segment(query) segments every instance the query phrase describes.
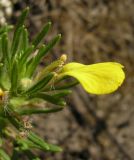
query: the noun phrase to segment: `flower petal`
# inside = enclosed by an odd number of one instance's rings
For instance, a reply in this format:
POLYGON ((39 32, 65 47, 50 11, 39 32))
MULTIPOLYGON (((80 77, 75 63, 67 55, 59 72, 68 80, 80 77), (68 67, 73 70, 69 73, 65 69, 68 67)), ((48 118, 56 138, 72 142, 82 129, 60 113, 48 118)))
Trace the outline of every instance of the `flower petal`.
POLYGON ((122 70, 123 66, 122 65, 118 63, 112 62, 99 63, 90 65, 85 65, 78 63, 73 62, 67 64, 63 67, 62 74, 64 76, 66 75, 71 76, 77 79, 81 84, 86 91, 90 93, 97 94, 106 94, 110 93, 114 91, 122 84, 125 77, 125 75, 123 69, 122 70))

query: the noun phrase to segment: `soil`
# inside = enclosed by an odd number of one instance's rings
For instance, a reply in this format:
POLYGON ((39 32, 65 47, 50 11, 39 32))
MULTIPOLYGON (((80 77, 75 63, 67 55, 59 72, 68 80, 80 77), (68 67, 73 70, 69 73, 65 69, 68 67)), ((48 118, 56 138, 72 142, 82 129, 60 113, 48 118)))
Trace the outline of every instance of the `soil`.
POLYGON ((41 160, 123 160, 134 160, 134 105, 134 90, 132 86, 134 85, 134 15, 134 0, 129 0, 125 1, 119 0, 58 0, 15 0, 13 6, 14 10, 13 15, 9 21, 15 23, 21 9, 30 6, 31 10, 27 21, 27 25, 31 34, 31 38, 37 33, 46 22, 52 21, 53 25, 51 32, 45 40, 47 42, 50 38, 57 33, 61 33, 63 38, 59 44, 52 51, 50 55, 44 59, 44 63, 49 63, 65 52, 68 56, 68 60, 80 62, 86 64, 90 64, 98 62, 111 61, 116 61, 121 63, 125 66, 126 78, 125 82, 121 88, 116 92, 112 94, 103 96, 96 96, 87 94, 80 86, 75 87, 72 94, 67 99, 67 105, 65 109, 59 113, 39 116, 34 116, 33 120, 37 125, 37 132, 47 141, 51 143, 60 145, 64 149, 63 152, 57 154, 44 153, 40 153, 41 160))

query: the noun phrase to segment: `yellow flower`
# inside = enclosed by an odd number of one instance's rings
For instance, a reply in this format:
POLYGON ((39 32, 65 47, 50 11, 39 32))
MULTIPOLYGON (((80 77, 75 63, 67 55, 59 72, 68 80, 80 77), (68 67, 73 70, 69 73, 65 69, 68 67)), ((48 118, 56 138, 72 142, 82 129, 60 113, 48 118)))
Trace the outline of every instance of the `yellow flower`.
POLYGON ((86 91, 93 94, 106 94, 110 93, 114 91, 123 83, 125 76, 123 69, 122 70, 123 66, 121 64, 113 62, 97 63, 98 64, 86 65, 81 64, 79 63, 73 62, 65 65, 62 70, 61 75, 62 77, 67 75, 76 78, 81 84, 86 91))

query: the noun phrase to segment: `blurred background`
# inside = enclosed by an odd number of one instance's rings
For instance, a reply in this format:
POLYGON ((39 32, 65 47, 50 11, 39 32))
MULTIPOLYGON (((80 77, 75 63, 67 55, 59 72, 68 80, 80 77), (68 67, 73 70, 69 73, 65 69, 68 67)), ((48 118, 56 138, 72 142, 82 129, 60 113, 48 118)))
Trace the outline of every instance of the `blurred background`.
POLYGON ((125 82, 121 88, 113 94, 102 96, 96 96, 87 94, 80 86, 75 87, 72 94, 67 99, 67 107, 61 112, 54 114, 38 116, 33 116, 33 121, 36 127, 36 132, 40 134, 44 139, 51 143, 58 144, 64 149, 62 153, 51 154, 49 153, 39 153, 42 160, 134 160, 134 91, 133 87, 134 83, 134 12, 134 0, 76 0, 0 0, 0 24, 8 23, 15 24, 17 19, 20 14, 21 10, 27 6, 31 7, 30 14, 26 22, 29 32, 30 30, 30 40, 38 32, 47 21, 52 21, 53 25, 51 32, 46 38, 44 42, 46 42, 52 38, 55 34, 60 33, 62 34, 62 39, 60 42, 44 60, 45 63, 50 63, 64 53, 68 54, 68 61, 75 61, 86 64, 90 64, 98 62, 113 61, 121 63, 125 66, 126 78, 125 82))

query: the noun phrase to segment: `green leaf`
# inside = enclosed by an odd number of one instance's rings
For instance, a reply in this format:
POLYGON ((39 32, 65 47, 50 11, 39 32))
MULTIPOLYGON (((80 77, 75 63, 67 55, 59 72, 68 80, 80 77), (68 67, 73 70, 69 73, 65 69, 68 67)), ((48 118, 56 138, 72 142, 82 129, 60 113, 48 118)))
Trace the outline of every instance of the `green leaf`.
POLYGON ((40 48, 38 53, 34 58, 30 60, 30 63, 28 63, 28 67, 27 76, 30 76, 31 77, 37 66, 40 62, 43 57, 47 54, 49 50, 53 48, 56 43, 61 39, 61 35, 60 34, 58 35, 49 42, 48 45, 44 46, 46 45, 44 45, 40 48))
POLYGON ((0 68, 0 84, 1 88, 5 88, 3 89, 8 90, 10 89, 11 85, 10 76, 9 78, 10 73, 9 72, 11 71, 7 69, 4 65, 4 63, 0 68))
POLYGON ((24 152, 27 156, 29 159, 30 160, 42 160, 40 158, 35 155, 29 150, 25 150, 24 152))
POLYGON ((11 25, 8 25, 0 27, 0 35, 6 32, 8 32, 13 29, 13 26, 11 25))
POLYGON ((40 32, 35 38, 32 43, 35 47, 37 46, 44 37, 48 32, 51 26, 51 22, 48 22, 43 28, 40 32))
MULTIPOLYGON (((4 111, 2 107, 0 110, 0 132, 2 132, 4 128, 5 128, 7 124, 7 120, 1 116, 3 116, 3 111, 4 111)), ((5 113, 4 112, 4 114, 5 114, 5 113)))
MULTIPOLYGON (((29 77, 31 77, 33 74, 36 68, 40 61, 40 57, 38 56, 35 57, 29 61, 30 62, 26 65, 28 66, 27 69, 28 67, 26 75, 29 77)), ((44 53, 45 48, 46 50, 45 45, 44 45, 41 47, 40 48, 37 54, 40 55, 43 53, 44 53)))
POLYGON ((20 152, 18 148, 14 146, 13 153, 11 159, 12 160, 18 160, 20 156, 19 152, 20 152))
POLYGON ((27 16, 29 11, 29 7, 28 7, 24 9, 21 14, 19 18, 18 22, 16 26, 16 32, 18 29, 19 27, 20 29, 21 25, 22 27, 27 16))
POLYGON ((22 139, 18 138, 16 141, 17 146, 18 144, 19 149, 23 151, 23 152, 27 151, 31 149, 37 149, 45 151, 59 152, 63 150, 62 149, 56 145, 46 143, 43 139, 36 134, 31 131, 30 131, 28 135, 27 140, 26 138, 24 139, 20 138, 22 139))
POLYGON ((48 102, 52 103, 56 105, 61 105, 62 106, 66 105, 66 102, 64 100, 57 97, 53 96, 43 93, 37 93, 39 94, 35 94, 32 98, 35 96, 35 98, 40 98, 48 102))
POLYGON ((52 73, 48 73, 50 74, 45 75, 45 77, 40 80, 31 87, 25 92, 22 94, 26 94, 30 95, 38 92, 42 90, 43 88, 44 90, 44 88, 49 82, 53 77, 55 75, 52 73))
POLYGON ((24 42, 23 46, 24 52, 26 50, 29 44, 28 32, 26 28, 25 28, 23 32, 24 32, 23 35, 23 42, 24 42))
POLYGON ((21 40, 19 49, 21 52, 21 49, 24 53, 28 47, 29 43, 28 34, 28 32, 26 28, 22 27, 22 28, 21 40))
POLYGON ((35 148, 38 149, 40 149, 40 146, 39 146, 28 139, 24 138, 26 139, 21 138, 17 138, 15 142, 18 147, 19 145, 19 149, 23 151, 24 151, 35 148))
POLYGON ((11 124, 17 129, 19 130, 24 127, 24 126, 17 112, 15 110, 14 112, 13 106, 9 105, 8 104, 8 108, 9 112, 6 113, 6 117, 11 124))
POLYGON ((1 62, 3 57, 2 44, 2 36, 0 36, 0 60, 1 62))
POLYGON ((56 43, 58 43, 61 38, 61 34, 59 34, 51 40, 46 46, 44 52, 43 52, 38 55, 37 53, 38 60, 42 58, 46 53, 56 45, 56 43))
POLYGON ((22 68, 24 63, 25 64, 28 57, 33 51, 35 47, 32 45, 33 46, 28 47, 25 51, 21 57, 21 58, 19 62, 19 63, 22 68))
POLYGON ((72 93, 72 91, 70 90, 64 90, 60 92, 53 95, 54 97, 58 98, 62 98, 72 93))
POLYGON ((10 63, 9 56, 9 49, 8 40, 7 33, 4 33, 2 37, 2 48, 3 56, 3 60, 5 60, 9 63, 8 64, 10 63))
POLYGON ((17 89, 19 76, 18 69, 18 63, 19 62, 15 61, 14 62, 11 73, 11 90, 13 93, 17 93, 17 89))
POLYGON ((11 51, 12 59, 13 59, 17 52, 19 47, 19 45, 21 41, 21 37, 22 31, 24 28, 24 26, 23 26, 19 28, 18 28, 14 34, 14 35, 11 47, 11 51))
POLYGON ((11 160, 8 154, 2 149, 0 149, 0 159, 3 160, 11 160))
POLYGON ((28 139, 37 145, 44 151, 60 152, 63 150, 59 147, 55 145, 49 144, 47 143, 37 135, 35 133, 31 132, 30 132, 28 136, 28 139))
POLYGON ((58 112, 62 110, 63 109, 65 108, 62 106, 63 107, 59 106, 61 107, 58 107, 54 108, 56 107, 52 108, 45 108, 39 109, 31 108, 33 109, 30 108, 26 109, 22 109, 22 108, 17 111, 15 111, 21 115, 25 115, 38 114, 45 114, 58 112))
MULTIPOLYGON (((55 87, 51 89, 51 91, 56 90, 64 90, 69 89, 79 84, 80 83, 76 80, 72 81, 74 82, 67 82, 65 85, 61 86, 55 86, 55 87)), ((44 89, 44 92, 46 92, 50 90, 48 86, 47 88, 44 89)))

